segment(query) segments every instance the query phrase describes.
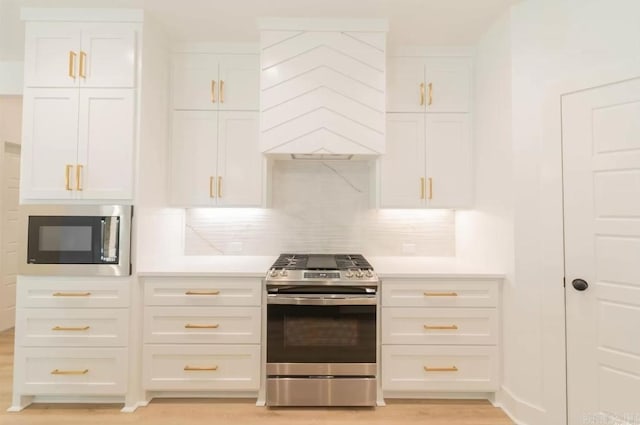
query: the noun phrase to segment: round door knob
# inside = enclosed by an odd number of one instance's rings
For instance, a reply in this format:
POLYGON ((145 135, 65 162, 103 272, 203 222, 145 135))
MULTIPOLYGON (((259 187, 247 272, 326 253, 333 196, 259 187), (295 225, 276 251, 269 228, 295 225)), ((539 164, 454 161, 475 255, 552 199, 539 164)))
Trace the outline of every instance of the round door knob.
POLYGON ((588 284, 585 280, 581 279, 577 278, 579 279, 574 279, 572 282, 573 287, 577 290, 579 291, 583 291, 587 289, 589 285, 588 284))

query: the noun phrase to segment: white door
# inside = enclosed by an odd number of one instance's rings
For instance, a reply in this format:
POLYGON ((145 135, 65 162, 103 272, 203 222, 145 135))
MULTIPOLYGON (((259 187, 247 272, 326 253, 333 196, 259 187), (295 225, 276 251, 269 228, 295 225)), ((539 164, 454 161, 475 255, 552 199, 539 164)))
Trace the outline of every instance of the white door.
POLYGON ((81 49, 79 53, 79 66, 78 71, 81 87, 116 87, 127 88, 134 87, 135 83, 136 38, 134 29, 128 24, 110 24, 84 24, 82 30, 81 49))
POLYGON ((171 81, 172 89, 173 109, 180 110, 213 110, 218 108, 219 85, 218 80, 218 55, 208 54, 175 53, 172 58, 171 81))
POLYGON ((468 112, 471 98, 471 81, 472 77, 471 66, 471 58, 461 57, 459 58, 429 58, 426 63, 425 78, 425 103, 427 112, 468 112))
POLYGON ((17 260, 19 229, 18 223, 19 185, 20 145, 5 143, 2 170, 3 193, 2 198, 2 246, 0 262, 0 270, 2 274, 0 284, 0 331, 14 326, 15 318, 16 281, 18 260, 17 260))
POLYGON ((629 81, 612 84, 563 96, 562 102, 563 164, 564 186, 567 347, 567 380, 569 425, 592 423, 640 424, 640 77, 629 81))
POLYGON ((425 62, 423 58, 404 57, 392 57, 387 62, 387 86, 386 90, 387 98, 387 112, 424 112, 427 100, 426 95, 427 95, 424 77, 424 64, 425 62))
POLYGON ((79 74, 80 26, 76 24, 64 23, 29 23, 26 28, 25 39, 25 87, 70 87, 77 86, 79 82, 79 74))
POLYGON ((218 105, 220 110, 251 110, 256 111, 259 109, 260 79, 260 67, 258 55, 225 55, 220 57, 219 68, 219 76, 218 105))

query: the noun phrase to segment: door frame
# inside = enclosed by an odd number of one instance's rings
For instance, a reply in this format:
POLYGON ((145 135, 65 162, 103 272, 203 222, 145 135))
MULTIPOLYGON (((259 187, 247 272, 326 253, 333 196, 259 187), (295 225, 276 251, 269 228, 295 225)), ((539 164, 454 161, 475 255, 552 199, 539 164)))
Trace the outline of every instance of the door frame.
POLYGON ((545 91, 544 99, 542 103, 541 160, 539 187, 540 203, 544 199, 545 208, 541 209, 540 245, 546 248, 541 257, 540 272, 541 291, 545 294, 544 303, 541 307, 542 361, 543 366, 542 373, 545 392, 544 406, 548 423, 568 424, 567 393, 566 308, 564 281, 565 273, 564 250, 564 234, 562 130, 562 120, 561 105, 562 97, 573 93, 631 79, 640 76, 640 65, 626 64, 593 71, 585 71, 569 80, 563 81, 550 85, 545 91))

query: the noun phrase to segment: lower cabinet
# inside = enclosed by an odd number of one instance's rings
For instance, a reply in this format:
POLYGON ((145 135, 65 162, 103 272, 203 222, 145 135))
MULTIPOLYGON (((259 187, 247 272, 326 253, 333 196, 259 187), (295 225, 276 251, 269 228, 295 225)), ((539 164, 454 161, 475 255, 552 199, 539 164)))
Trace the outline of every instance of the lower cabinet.
POLYGON ((144 279, 144 345, 142 354, 143 360, 143 389, 148 392, 173 392, 177 391, 228 394, 240 392, 256 392, 260 389, 261 353, 261 279, 241 277, 150 277, 144 279))

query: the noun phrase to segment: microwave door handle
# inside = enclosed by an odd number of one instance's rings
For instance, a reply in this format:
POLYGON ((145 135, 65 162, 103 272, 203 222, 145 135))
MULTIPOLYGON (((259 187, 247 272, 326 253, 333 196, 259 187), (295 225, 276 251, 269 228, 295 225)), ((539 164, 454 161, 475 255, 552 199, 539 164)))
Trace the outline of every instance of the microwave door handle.
POLYGON ((113 261, 117 256, 117 236, 119 220, 118 217, 104 217, 102 220, 102 261, 113 261), (108 226, 106 225, 108 220, 108 226))

